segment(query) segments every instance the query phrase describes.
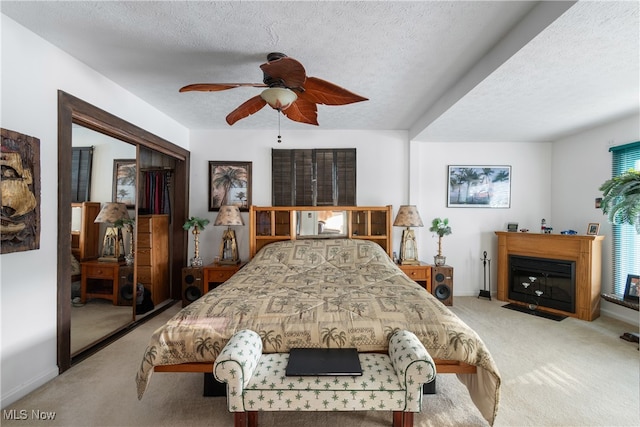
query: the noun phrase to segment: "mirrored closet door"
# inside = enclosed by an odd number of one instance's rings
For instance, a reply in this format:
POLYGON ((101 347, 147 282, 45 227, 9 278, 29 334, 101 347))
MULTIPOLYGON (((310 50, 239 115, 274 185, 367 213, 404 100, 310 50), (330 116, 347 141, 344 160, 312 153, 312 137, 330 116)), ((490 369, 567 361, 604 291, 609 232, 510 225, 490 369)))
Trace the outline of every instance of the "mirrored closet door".
POLYGON ((70 349, 72 358, 109 336, 126 327, 135 320, 133 307, 136 294, 133 284, 133 264, 125 260, 125 256, 130 254, 133 242, 130 224, 134 224, 136 213, 136 146, 108 136, 79 125, 73 125, 72 144, 73 149, 71 175, 72 194, 71 213, 71 263, 72 267, 71 302, 71 324, 70 349), (122 209, 108 210, 118 205, 122 209))
POLYGON ((181 228, 187 217, 189 185, 189 152, 178 146, 69 94, 58 91, 58 255, 57 291, 58 366, 61 373, 105 343, 136 324, 142 317, 152 315, 181 299, 181 269, 187 261, 187 233, 181 228))

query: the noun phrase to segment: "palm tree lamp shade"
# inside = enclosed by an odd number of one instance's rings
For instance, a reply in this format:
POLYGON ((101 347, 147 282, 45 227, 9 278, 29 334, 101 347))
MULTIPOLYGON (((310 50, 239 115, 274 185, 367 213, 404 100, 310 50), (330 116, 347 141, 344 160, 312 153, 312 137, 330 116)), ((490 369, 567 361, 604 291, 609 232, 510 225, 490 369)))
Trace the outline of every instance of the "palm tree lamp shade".
POLYGON ((239 208, 236 206, 225 205, 220 207, 219 212, 214 223, 214 226, 227 226, 227 230, 224 231, 220 245, 219 264, 239 264, 240 261, 235 233, 231 228, 231 226, 243 226, 244 224, 239 208))
POLYGON ((418 254, 416 240, 414 231, 409 227, 422 227, 423 223, 415 205, 401 205, 394 221, 394 226, 403 227, 407 227, 403 231, 400 252, 400 264, 405 265, 419 265, 418 254))
POLYGON ((103 240, 102 253, 98 260, 105 262, 118 262, 123 261, 125 252, 122 231, 120 227, 115 227, 114 223, 119 220, 130 218, 126 205, 123 203, 110 202, 104 204, 98 215, 93 222, 98 223, 105 223, 107 226, 103 240))

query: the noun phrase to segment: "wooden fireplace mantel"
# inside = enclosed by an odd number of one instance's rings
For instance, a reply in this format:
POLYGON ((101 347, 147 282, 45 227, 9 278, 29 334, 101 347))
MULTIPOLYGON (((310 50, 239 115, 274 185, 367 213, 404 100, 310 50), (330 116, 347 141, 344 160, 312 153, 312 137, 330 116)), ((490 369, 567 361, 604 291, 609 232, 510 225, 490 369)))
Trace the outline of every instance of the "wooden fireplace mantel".
POLYGON ((566 312, 546 307, 539 307, 540 310, 591 321, 599 317, 600 311, 602 241, 605 236, 587 235, 570 235, 508 232, 496 231, 498 237, 497 296, 498 300, 519 303, 508 298, 509 275, 508 262, 510 255, 515 255, 574 261, 576 286, 575 313, 566 312))

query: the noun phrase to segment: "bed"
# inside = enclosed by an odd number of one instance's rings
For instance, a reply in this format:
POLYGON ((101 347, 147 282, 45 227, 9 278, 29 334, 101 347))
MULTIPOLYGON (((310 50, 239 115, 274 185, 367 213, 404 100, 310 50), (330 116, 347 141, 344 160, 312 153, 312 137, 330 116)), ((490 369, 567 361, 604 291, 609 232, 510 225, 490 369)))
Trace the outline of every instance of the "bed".
POLYGON ((284 240, 264 245, 246 265, 228 281, 210 291, 201 298, 183 309, 152 335, 136 376, 138 397, 142 398, 153 372, 164 366, 180 372, 180 366, 211 366, 217 355, 235 332, 244 329, 254 330, 262 337, 265 353, 286 352, 293 347, 356 347, 359 352, 387 352, 389 336, 401 328, 414 332, 438 364, 438 373, 455 372, 468 389, 471 397, 485 419, 492 425, 497 413, 500 391, 500 375, 493 359, 484 343, 475 332, 439 301, 410 279, 393 263, 388 254, 379 244, 363 239, 341 238, 284 240), (458 370, 446 370, 448 364, 471 368, 458 370))

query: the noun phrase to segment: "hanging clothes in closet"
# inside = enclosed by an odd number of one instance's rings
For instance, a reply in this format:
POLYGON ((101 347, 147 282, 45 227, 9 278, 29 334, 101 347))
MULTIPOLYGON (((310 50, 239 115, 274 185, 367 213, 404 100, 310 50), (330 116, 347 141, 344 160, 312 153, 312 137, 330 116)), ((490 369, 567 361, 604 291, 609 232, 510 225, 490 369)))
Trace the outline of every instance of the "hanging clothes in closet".
POLYGON ((171 214, 170 198, 171 170, 143 170, 144 191, 142 195, 141 206, 141 211, 150 214, 171 214))

